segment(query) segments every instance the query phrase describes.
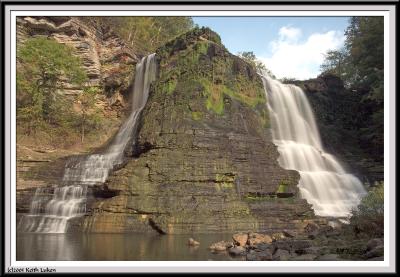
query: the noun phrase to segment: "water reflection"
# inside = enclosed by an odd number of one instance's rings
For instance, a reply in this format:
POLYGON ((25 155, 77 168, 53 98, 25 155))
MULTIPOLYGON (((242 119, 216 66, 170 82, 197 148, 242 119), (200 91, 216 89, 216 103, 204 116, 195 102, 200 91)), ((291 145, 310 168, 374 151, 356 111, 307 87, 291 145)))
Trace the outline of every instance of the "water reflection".
POLYGON ((196 261, 203 260, 240 260, 244 258, 233 258, 228 255, 222 254, 213 254, 207 248, 211 243, 222 240, 229 240, 231 235, 227 234, 209 235, 197 235, 193 237, 201 243, 198 247, 189 247, 186 242, 191 235, 167 235, 163 236, 159 235, 137 234, 48 234, 22 233, 17 235, 17 260, 91 260, 95 261, 106 260, 116 261, 131 260, 168 261, 177 260, 177 261, 186 260, 196 261))

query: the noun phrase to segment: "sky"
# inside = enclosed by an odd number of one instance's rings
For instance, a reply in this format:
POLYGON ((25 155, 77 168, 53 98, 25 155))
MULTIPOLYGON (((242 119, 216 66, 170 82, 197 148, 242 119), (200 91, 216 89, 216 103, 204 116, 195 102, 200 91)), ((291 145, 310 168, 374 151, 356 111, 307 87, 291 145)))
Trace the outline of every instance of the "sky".
POLYGON ((236 54, 241 51, 252 51, 266 66, 278 78, 293 78, 301 80, 318 77, 320 70, 320 66, 323 62, 325 53, 329 50, 338 49, 343 46, 345 38, 344 32, 348 24, 349 17, 193 17, 194 23, 200 26, 206 26, 217 32, 221 36, 222 42, 232 54, 236 54))

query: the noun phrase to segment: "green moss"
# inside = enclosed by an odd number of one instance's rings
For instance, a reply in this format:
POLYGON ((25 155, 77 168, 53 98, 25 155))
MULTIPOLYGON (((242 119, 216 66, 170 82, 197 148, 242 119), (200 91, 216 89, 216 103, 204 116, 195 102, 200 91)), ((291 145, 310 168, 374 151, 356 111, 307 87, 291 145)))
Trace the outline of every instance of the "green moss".
POLYGON ((191 113, 192 117, 193 120, 198 121, 202 120, 203 116, 203 113, 201 112, 196 112, 198 111, 194 112, 191 113))
POLYGON ((218 184, 220 189, 231 189, 234 187, 233 184, 235 177, 234 175, 230 174, 216 174, 216 179, 215 179, 217 183, 218 184))
POLYGON ((174 92, 177 85, 177 80, 173 79, 171 79, 167 81, 166 86, 166 93, 168 94, 172 94, 174 92))
POLYGON ((277 192, 278 193, 284 193, 288 192, 288 188, 287 188, 288 186, 286 182, 282 181, 279 185, 277 192))
MULTIPOLYGON (((210 37, 214 38, 213 33, 210 33, 206 30, 195 30, 181 41, 176 42, 166 48, 175 48, 167 51, 170 55, 165 54, 161 59, 160 65, 162 74, 160 77, 159 82, 164 84, 162 88, 168 95, 176 91, 180 93, 200 93, 205 98, 204 103, 206 110, 220 116, 225 114, 225 99, 228 97, 254 109, 258 114, 260 124, 263 128, 269 126, 268 115, 261 110, 265 110, 266 97, 261 82, 257 76, 249 77, 246 71, 238 71, 232 70, 235 66, 234 56, 229 54, 223 46, 215 43, 210 37), (203 37, 199 39, 200 34, 203 37), (210 47, 213 47, 212 52, 210 47)), ((198 113, 190 114, 194 120, 200 120, 202 115, 198 113)))
POLYGON ((270 128, 270 122, 268 114, 266 110, 266 109, 265 105, 261 110, 256 113, 258 114, 260 123, 263 128, 270 128))

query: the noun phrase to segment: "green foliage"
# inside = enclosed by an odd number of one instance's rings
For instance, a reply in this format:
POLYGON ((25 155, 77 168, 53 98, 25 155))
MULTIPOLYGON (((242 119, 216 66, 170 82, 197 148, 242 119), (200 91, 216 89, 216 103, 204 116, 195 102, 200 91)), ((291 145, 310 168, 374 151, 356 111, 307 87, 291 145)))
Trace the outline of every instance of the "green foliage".
POLYGON ((356 93, 361 94, 360 104, 364 107, 365 112, 359 113, 355 118, 359 132, 358 136, 361 145, 368 147, 370 154, 378 159, 383 159, 383 121, 384 65, 383 52, 384 46, 383 28, 384 26, 383 17, 352 17, 346 30, 345 34, 346 36, 345 45, 342 49, 335 51, 330 51, 326 54, 324 63, 321 67, 323 73, 332 73, 338 76, 344 81, 345 85, 356 93))
POLYGON ((79 106, 80 110, 79 116, 76 122, 81 131, 81 142, 85 141, 84 140, 85 134, 88 130, 93 130, 98 128, 100 124, 100 113, 99 109, 95 107, 97 93, 98 95, 100 90, 96 87, 89 87, 84 88, 83 92, 77 97, 77 102, 79 106))
POLYGON ((202 112, 194 111, 192 113, 192 119, 196 121, 200 121, 203 117, 203 113, 202 112))
POLYGON ((132 47, 136 49, 147 53, 153 51, 157 48, 173 38, 193 28, 193 22, 190 17, 172 16, 162 16, 158 17, 150 16, 130 16, 128 17, 86 17, 82 20, 91 22, 95 27, 111 30, 115 32, 129 44, 132 47))
POLYGON ((383 236, 384 230, 384 186, 383 182, 380 182, 363 198, 357 208, 352 211, 352 215, 350 219, 350 225, 356 234, 362 233, 372 236, 370 237, 379 236, 383 236))
POLYGON ((73 49, 54 40, 42 37, 28 39, 19 50, 18 48, 17 55, 18 59, 21 64, 18 68, 17 73, 17 95, 18 103, 17 118, 22 121, 28 124, 27 132, 30 133, 43 122, 57 126, 64 125, 65 121, 64 115, 71 103, 58 93, 57 90, 63 77, 73 83, 80 85, 87 79, 86 74, 80 66, 81 62, 79 58, 73 55, 73 49))
POLYGON ((345 33, 346 37, 345 46, 341 49, 333 51, 328 51, 325 56, 325 61, 321 68, 322 71, 332 73, 342 78, 349 87, 375 87, 380 84, 383 79, 383 28, 383 17, 351 17, 349 25, 345 33))
POLYGON ((276 78, 274 74, 268 69, 262 61, 258 60, 254 53, 251 51, 247 51, 249 52, 243 51, 245 52, 238 52, 237 55, 241 58, 255 67, 258 72, 266 73, 267 74, 273 78, 276 78))
POLYGON ((283 77, 285 78, 281 78, 280 81, 281 82, 285 84, 290 84, 294 82, 295 81, 297 80, 294 78, 289 78, 283 77))

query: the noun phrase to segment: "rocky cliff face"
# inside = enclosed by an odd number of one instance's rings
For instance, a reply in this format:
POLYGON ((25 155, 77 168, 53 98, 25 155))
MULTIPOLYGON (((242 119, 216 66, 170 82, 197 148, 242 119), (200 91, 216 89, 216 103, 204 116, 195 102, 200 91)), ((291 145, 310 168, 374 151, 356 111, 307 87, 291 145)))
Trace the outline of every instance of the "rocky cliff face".
POLYGON ((317 78, 305 81, 297 81, 296 84, 303 88, 315 113, 322 140, 327 150, 332 153, 338 156, 347 167, 350 172, 354 172, 363 182, 367 181, 371 183, 383 180, 383 149, 372 149, 370 145, 363 144, 359 135, 360 129, 365 127, 359 122, 363 114, 368 113, 368 107, 362 103, 363 92, 354 90, 345 89, 342 81, 338 78, 328 74, 317 78))
POLYGON ((261 80, 251 66, 227 51, 216 34, 208 29, 196 29, 168 43, 157 51, 159 70, 158 78, 151 90, 150 96, 142 115, 139 135, 125 166, 119 170, 115 171, 103 187, 99 188, 90 201, 88 215, 74 221, 70 230, 94 232, 131 232, 155 230, 160 233, 202 233, 258 230, 271 232, 284 229, 301 230, 314 215, 306 201, 299 198, 297 186, 299 176, 298 172, 282 169, 277 162, 278 153, 269 136, 268 110, 265 105, 265 97, 261 80))
MULTIPOLYGON (((87 75, 92 86, 96 86, 105 91, 106 98, 105 100, 106 104, 123 106, 126 104, 123 95, 127 96, 132 78, 132 72, 134 72, 134 66, 138 60, 137 55, 118 37, 110 31, 92 26, 89 21, 81 17, 70 17, 57 16, 53 17, 17 17, 17 43, 22 45, 27 38, 38 36, 45 36, 53 38, 60 43, 68 45, 74 48, 76 55, 80 57, 87 75)), ((81 88, 65 81, 60 87, 60 91, 65 94, 75 95, 81 92, 81 88)))

